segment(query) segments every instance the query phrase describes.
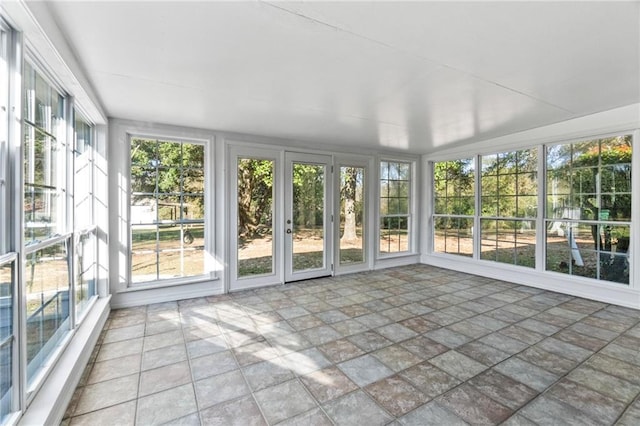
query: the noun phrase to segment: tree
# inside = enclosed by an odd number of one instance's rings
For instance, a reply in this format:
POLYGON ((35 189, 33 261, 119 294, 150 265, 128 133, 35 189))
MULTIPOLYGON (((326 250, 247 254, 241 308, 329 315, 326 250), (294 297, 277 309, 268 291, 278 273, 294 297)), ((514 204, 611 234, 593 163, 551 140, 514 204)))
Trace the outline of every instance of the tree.
MULTIPOLYGON (((199 144, 136 138, 131 142, 131 191, 137 199, 132 202, 149 202, 156 197, 166 203, 178 204, 181 200, 185 210, 173 215, 168 218, 177 220, 185 216, 202 218, 204 211, 204 146, 199 144)), ((174 206, 168 209, 173 212, 174 206)))
POLYGON ((273 161, 269 160, 249 159, 238 159, 238 192, 237 196, 238 208, 238 228, 241 235, 255 234, 261 225, 265 225, 271 221, 272 194, 273 188, 273 161))
POLYGON ((357 219, 356 202, 358 182, 362 180, 362 168, 354 167, 346 167, 341 170, 341 194, 344 201, 344 231, 341 240, 346 242, 355 241, 358 239, 356 231, 357 223, 357 219))

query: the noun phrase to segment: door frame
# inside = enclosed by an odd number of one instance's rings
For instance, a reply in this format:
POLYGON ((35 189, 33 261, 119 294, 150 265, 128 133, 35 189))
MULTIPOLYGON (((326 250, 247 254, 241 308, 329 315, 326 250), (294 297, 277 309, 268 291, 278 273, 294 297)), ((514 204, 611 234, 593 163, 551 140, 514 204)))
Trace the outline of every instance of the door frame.
POLYGON ((284 283, 284 265, 282 260, 283 246, 283 240, 281 236, 284 232, 281 224, 284 222, 282 202, 283 196, 283 175, 282 168, 283 158, 282 151, 278 149, 259 148, 254 146, 230 145, 228 152, 228 176, 229 180, 228 191, 229 207, 228 211, 229 237, 228 244, 229 252, 228 261, 229 291, 236 291, 284 283), (239 158, 248 158, 270 160, 274 162, 273 180, 272 227, 273 257, 272 261, 273 269, 272 273, 245 277, 238 277, 238 219, 237 192, 238 188, 237 181, 237 167, 239 158))
POLYGON ((372 270, 373 268, 375 256, 375 244, 373 244, 376 238, 374 213, 376 206, 376 199, 374 195, 374 191, 375 181, 373 181, 374 171, 374 158, 370 156, 350 155, 336 155, 334 159, 334 240, 334 274, 339 275, 350 273, 372 270), (342 266, 340 263, 340 217, 341 213, 340 209, 341 205, 340 171, 341 167, 349 167, 351 166, 364 168, 365 173, 364 182, 364 203, 365 211, 363 217, 363 226, 364 236, 363 240, 364 252, 364 262, 352 265, 346 265, 342 266))
POLYGON ((334 188, 333 156, 326 154, 316 154, 288 151, 284 151, 284 168, 283 184, 285 188, 282 224, 283 251, 282 256, 284 260, 284 277, 285 283, 333 275, 334 271, 334 245, 333 241, 334 236, 333 206, 335 197, 334 188), (323 268, 304 270, 296 273, 293 269, 293 233, 287 233, 287 229, 293 229, 285 222, 292 219, 293 213, 293 186, 292 175, 294 162, 321 165, 325 166, 324 182, 323 241, 324 255, 323 268))

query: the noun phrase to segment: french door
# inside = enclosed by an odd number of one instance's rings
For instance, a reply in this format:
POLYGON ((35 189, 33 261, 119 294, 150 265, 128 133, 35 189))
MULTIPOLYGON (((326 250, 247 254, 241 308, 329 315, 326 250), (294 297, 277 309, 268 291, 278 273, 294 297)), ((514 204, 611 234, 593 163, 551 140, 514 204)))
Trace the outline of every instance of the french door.
POLYGON ((285 238, 284 242, 285 270, 285 281, 289 282, 323 276, 331 275, 332 271, 331 255, 332 241, 332 219, 331 194, 332 182, 331 163, 333 159, 329 156, 295 153, 285 153, 285 238))
POLYGON ((332 271, 332 238, 331 191, 332 185, 331 156, 293 153, 258 148, 230 147, 229 219, 230 223, 230 280, 229 287, 231 291, 331 275, 332 271))

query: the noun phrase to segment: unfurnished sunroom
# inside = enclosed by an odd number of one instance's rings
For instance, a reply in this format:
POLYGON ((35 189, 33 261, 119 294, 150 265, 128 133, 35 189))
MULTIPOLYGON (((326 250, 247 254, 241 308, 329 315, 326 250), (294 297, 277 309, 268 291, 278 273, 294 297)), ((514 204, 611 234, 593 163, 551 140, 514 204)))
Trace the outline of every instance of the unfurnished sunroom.
POLYGON ((0 355, 0 424, 60 422, 111 310, 264 288, 318 278, 422 264, 640 310, 640 271, 635 260, 640 249, 640 157, 634 152, 640 139, 640 7, 638 2, 422 2, 397 4, 392 2, 38 2, 9 0, 0 4, 0 355))

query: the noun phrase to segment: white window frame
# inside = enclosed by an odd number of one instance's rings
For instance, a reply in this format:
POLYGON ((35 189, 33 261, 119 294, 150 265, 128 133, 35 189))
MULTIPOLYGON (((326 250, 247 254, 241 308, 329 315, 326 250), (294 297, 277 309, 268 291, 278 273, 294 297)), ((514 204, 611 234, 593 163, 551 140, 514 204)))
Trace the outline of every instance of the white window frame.
MULTIPOLYGON (((419 224, 416 199, 419 179, 418 173, 417 162, 414 158, 406 158, 395 156, 381 156, 377 158, 375 173, 372 173, 375 186, 375 236, 371 236, 375 239, 375 256, 376 260, 387 259, 415 255, 418 245, 417 229, 419 229, 419 224), (381 252, 380 241, 382 228, 380 223, 383 216, 380 209, 380 203, 381 195, 380 191, 381 179, 380 168, 382 162, 387 162, 404 163, 409 165, 410 174, 409 185, 409 213, 406 215, 407 219, 408 250, 404 251, 386 253, 381 252)), ((393 215, 387 217, 405 217, 405 215, 393 215)))
POLYGON ((199 283, 217 279, 216 270, 213 260, 215 251, 215 235, 214 228, 215 218, 213 196, 215 192, 214 171, 214 145, 212 140, 196 138, 170 131, 157 133, 133 130, 126 133, 126 157, 125 161, 127 173, 126 202, 126 239, 127 243, 126 270, 126 287, 131 290, 139 290, 177 286, 199 283), (204 149, 204 238, 205 245, 204 252, 204 262, 205 272, 199 275, 186 277, 180 277, 132 283, 132 272, 131 201, 131 141, 138 138, 172 142, 182 142, 202 145, 204 149))

